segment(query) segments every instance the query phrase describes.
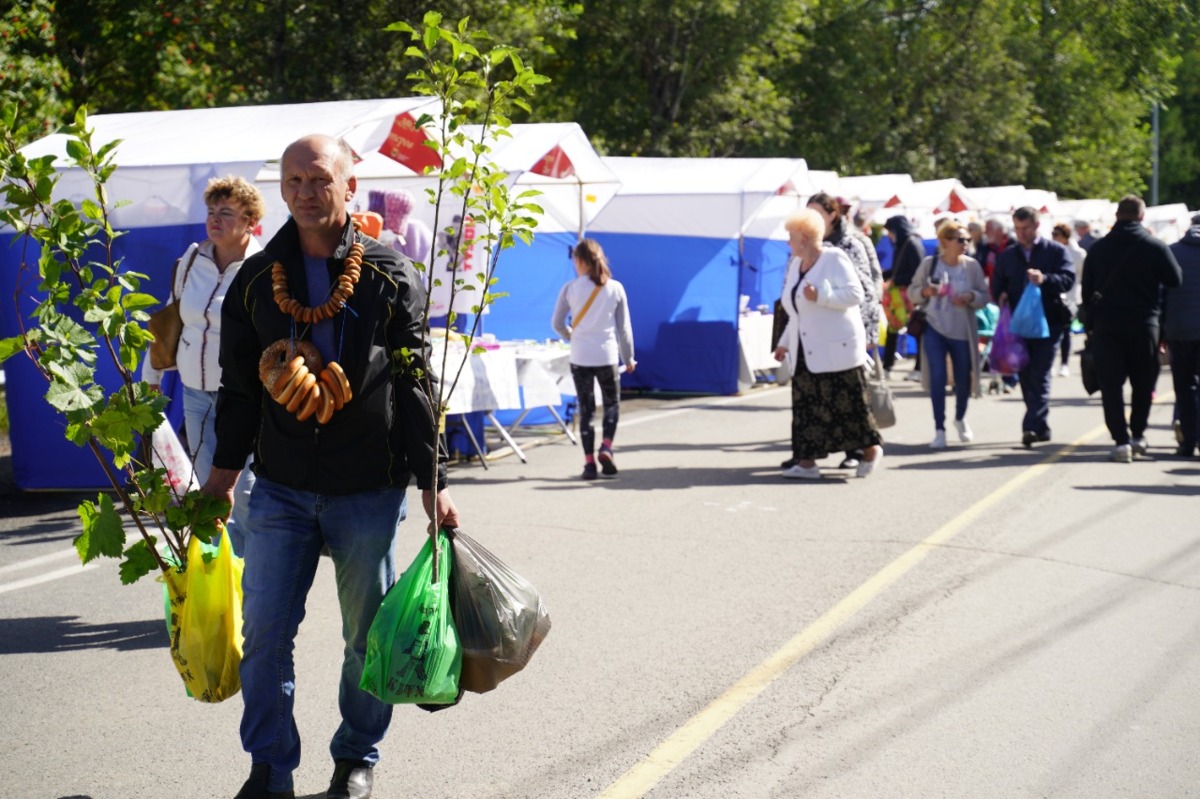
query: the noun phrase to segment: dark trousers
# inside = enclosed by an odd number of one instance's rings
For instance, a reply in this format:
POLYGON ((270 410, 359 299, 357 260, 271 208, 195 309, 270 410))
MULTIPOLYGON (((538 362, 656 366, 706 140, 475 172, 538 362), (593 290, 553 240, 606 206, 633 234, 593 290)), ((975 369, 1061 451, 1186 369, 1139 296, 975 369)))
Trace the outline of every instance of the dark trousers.
POLYGON ((1169 342, 1169 349, 1174 389, 1176 415, 1180 425, 1183 449, 1192 451, 1200 442, 1197 437, 1197 421, 1200 416, 1200 340, 1176 340, 1169 342))
POLYGON ((1069 328, 1066 328, 1061 338, 1061 365, 1069 365, 1069 360, 1072 349, 1072 336, 1069 328))
POLYGON ((1033 432, 1047 437, 1051 434, 1048 423, 1049 403, 1051 384, 1051 372, 1064 330, 1061 326, 1051 326, 1049 338, 1043 339, 1022 339, 1029 353, 1029 361, 1025 368, 1020 371, 1018 376, 1026 409, 1022 425, 1022 431, 1033 432))
POLYGON ((597 380, 600 384, 604 410, 602 425, 603 438, 609 440, 614 438, 619 415, 619 366, 588 367, 571 364, 571 370, 576 390, 581 442, 585 455, 593 455, 595 451, 593 421, 596 408, 594 385, 597 380))
MULTIPOLYGON (((896 356, 899 334, 889 329, 886 335, 882 360, 884 370, 890 371, 894 367, 896 356)), ((913 337, 916 343, 917 349, 914 366, 914 370, 919 371, 921 367, 921 345, 920 338, 913 337)))
POLYGON ((1091 340, 1095 349, 1095 364, 1101 392, 1106 426, 1117 445, 1129 444, 1131 438, 1142 438, 1147 426, 1152 399, 1160 369, 1158 350, 1158 325, 1127 325, 1114 330, 1099 328, 1092 334, 1091 340), (1131 393, 1129 417, 1127 424, 1123 392, 1126 381, 1130 383, 1131 393))

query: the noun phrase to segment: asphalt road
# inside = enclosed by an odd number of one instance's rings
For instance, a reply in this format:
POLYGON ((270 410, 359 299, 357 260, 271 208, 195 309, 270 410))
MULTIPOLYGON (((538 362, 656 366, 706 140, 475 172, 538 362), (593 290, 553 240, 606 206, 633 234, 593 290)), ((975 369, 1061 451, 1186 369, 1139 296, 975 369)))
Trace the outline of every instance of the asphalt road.
MULTIPOLYGON (((789 392, 762 388, 740 397, 631 401, 623 406, 616 479, 582 483, 578 450, 559 436, 544 437, 524 465, 513 456, 454 469, 453 490, 468 531, 540 588, 554 627, 529 667, 488 695, 468 695, 460 706, 434 714, 399 706, 376 774, 377 798, 696 799, 823 797, 1187 797, 1200 793, 1200 524, 1200 461, 1174 460, 1168 403, 1153 409, 1150 459, 1112 465, 1097 398, 1086 398, 1076 378, 1056 378, 1051 419, 1055 441, 1028 452, 1018 445, 1022 404, 1017 394, 974 401, 975 443, 932 453, 929 402, 912 383, 898 383, 900 424, 887 432, 885 469, 866 480, 846 479, 830 468, 820 483, 782 481, 778 473, 789 431, 789 392)), ((0 496, 0 796, 27 799, 209 799, 234 796, 250 766, 238 740, 239 699, 207 706, 187 699, 167 654, 160 585, 150 580, 121 587, 114 562, 82 570, 71 549, 78 496, 0 496)), ((323 563, 297 644, 298 722, 306 744, 296 795, 322 797, 331 770, 326 743, 337 723, 336 691, 341 645, 331 569, 323 563)), ((402 525, 398 561, 410 560, 422 542, 420 524, 402 525)))

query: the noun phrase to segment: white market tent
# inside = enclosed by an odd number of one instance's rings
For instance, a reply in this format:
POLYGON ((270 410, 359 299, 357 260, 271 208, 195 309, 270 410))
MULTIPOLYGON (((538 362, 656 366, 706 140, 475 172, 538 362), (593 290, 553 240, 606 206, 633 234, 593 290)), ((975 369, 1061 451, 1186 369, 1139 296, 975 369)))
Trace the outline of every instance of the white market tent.
POLYGON ((927 209, 931 215, 954 214, 978 210, 978 206, 962 183, 956 178, 935 180, 916 182, 899 188, 884 204, 884 208, 904 207, 911 209, 927 209))
POLYGON ((1168 243, 1173 243, 1179 240, 1187 231, 1191 225, 1190 221, 1192 214, 1185 203, 1163 205, 1147 207, 1143 224, 1159 238, 1168 243))
MULTIPOLYGON (((204 222, 203 191, 208 178, 233 173, 260 184, 268 203, 268 218, 264 220, 263 234, 268 237, 286 218, 286 210, 277 199, 278 159, 287 145, 304 134, 319 133, 344 138, 360 158, 355 171, 364 189, 403 183, 414 190, 431 183, 420 168, 434 153, 418 141, 423 137, 412 125, 420 115, 437 113, 436 100, 421 97, 96 115, 89 119, 97 146, 120 139, 116 155, 118 168, 109 187, 110 197, 131 202, 113 212, 113 225, 124 229, 204 222)), ((518 184, 543 191, 538 201, 546 210, 545 228, 581 232, 616 190, 617 183, 576 123, 511 126, 511 138, 492 139, 490 161, 518 184)), ((66 135, 55 134, 28 145, 22 152, 31 157, 49 154, 65 157, 66 135)), ((61 196, 77 200, 91 193, 81 170, 66 170, 60 183, 61 196)), ((466 131, 478 138, 478 127, 466 131)), ((366 193, 360 189, 360 205, 366 193)))
POLYGON ((588 234, 602 243, 616 277, 624 284, 629 298, 639 365, 637 370, 622 381, 633 388, 729 393, 737 390, 739 297, 746 294, 751 307, 776 299, 786 263, 786 245, 744 234, 748 225, 772 226, 769 218, 760 216, 774 197, 793 209, 815 190, 804 159, 643 158, 617 157, 603 159, 622 182, 620 190, 591 226, 588 234))
POLYGON ((847 199, 859 202, 861 213, 869 218, 875 215, 876 211, 900 192, 913 184, 911 176, 907 174, 883 174, 879 175, 840 176, 838 180, 837 193, 847 199))
MULTIPOLYGON (((113 226, 128 229, 204 222, 203 193, 207 179, 231 173, 254 181, 267 163, 278 159, 289 142, 312 132, 340 136, 369 161, 385 158, 377 152, 398 117, 415 117, 435 110, 435 102, 428 98, 401 98, 269 106, 257 106, 95 115, 88 120, 96 147, 121 139, 115 155, 118 168, 108 186, 109 197, 131 203, 112 212, 113 226)), ((61 196, 72 200, 92 195, 81 169, 65 169, 59 184, 61 196)), ((28 158, 50 154, 65 159, 66 135, 56 133, 22 148, 28 158)), ((392 161, 410 177, 416 173, 392 161)))
MULTIPOLYGON (((262 237, 269 237, 286 218, 277 190, 277 160, 289 142, 311 133, 343 137, 361 159, 355 173, 362 177, 355 207, 366 209, 367 189, 418 188, 430 179, 421 174, 421 160, 436 154, 419 143, 423 134, 413 126, 419 116, 436 112, 435 101, 422 97, 230 108, 95 115, 88 120, 95 147, 121 139, 114 158, 118 166, 107 187, 109 202, 128 201, 110 214, 113 226, 130 232, 116 241, 114 252, 133 269, 151 276, 146 290, 163 297, 172 264, 189 243, 204 237, 204 189, 208 179, 233 173, 260 184, 268 204, 268 218, 263 220, 262 237)), ((576 238, 616 190, 617 182, 575 123, 514 126, 512 138, 496 142, 490 160, 517 184, 545 192, 537 200, 546 210, 543 230, 576 238)), ((23 489, 91 488, 108 484, 94 458, 62 439, 60 422, 41 399, 45 382, 20 358, 5 365, 12 430, 14 480, 23 489)), ((94 194, 81 170, 66 165, 66 135, 55 134, 22 148, 25 157, 55 156, 62 165, 55 198, 78 202, 94 194)), ((20 248, 9 247, 12 232, 0 230, 0 295, 14 297, 19 274, 20 248)), ((0 308, 0 337, 15 335, 18 329, 10 308, 0 308)), ((116 375, 101 372, 100 381, 115 385, 116 375)))

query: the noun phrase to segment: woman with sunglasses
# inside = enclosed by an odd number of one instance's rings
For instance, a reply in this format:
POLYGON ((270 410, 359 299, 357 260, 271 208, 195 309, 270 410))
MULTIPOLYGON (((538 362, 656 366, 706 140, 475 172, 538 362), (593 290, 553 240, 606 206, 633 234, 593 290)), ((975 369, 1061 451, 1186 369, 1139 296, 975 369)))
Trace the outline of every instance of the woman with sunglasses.
POLYGON ((988 285, 979 262, 964 254, 972 241, 966 228, 954 220, 943 223, 938 232, 938 251, 921 262, 908 289, 908 296, 913 305, 925 309, 927 323, 920 344, 927 360, 921 383, 931 397, 935 426, 935 435, 930 445, 934 449, 946 448, 945 417, 945 392, 948 357, 953 368, 955 399, 955 426, 961 442, 970 442, 974 435, 965 418, 970 396, 980 396, 980 360, 975 311, 988 303, 988 285))

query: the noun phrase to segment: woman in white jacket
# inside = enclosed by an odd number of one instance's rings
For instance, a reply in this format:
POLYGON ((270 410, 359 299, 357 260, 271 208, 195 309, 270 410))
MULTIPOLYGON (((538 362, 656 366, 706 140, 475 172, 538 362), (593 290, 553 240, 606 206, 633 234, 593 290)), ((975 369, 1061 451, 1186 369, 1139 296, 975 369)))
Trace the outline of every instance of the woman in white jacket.
POLYGON ((779 362, 790 356, 792 372, 792 446, 794 462, 782 471, 784 477, 796 479, 818 479, 822 475, 816 462, 832 452, 862 450, 864 455, 855 472, 863 478, 875 471, 883 456, 882 438, 870 410, 863 367, 867 361, 866 338, 859 306, 863 298, 863 287, 852 263, 840 248, 822 245, 826 222, 817 212, 807 207, 791 216, 785 224, 792 252, 781 300, 789 319, 774 354, 779 362))
POLYGON ((603 250, 595 240, 583 239, 571 250, 578 277, 564 285, 558 298, 552 320, 553 329, 564 339, 569 341, 571 370, 576 389, 582 447, 585 455, 585 466, 581 478, 587 480, 597 479, 597 470, 592 420, 595 412, 594 384, 600 382, 604 409, 601 444, 598 456, 601 468, 606 477, 618 474, 612 450, 619 413, 620 361, 631 374, 636 367, 632 332, 625 289, 612 276, 603 250))
MULTIPOLYGON (((242 177, 229 176, 209 181, 204 196, 207 209, 206 225, 207 239, 191 245, 177 263, 169 300, 178 299, 182 328, 176 356, 176 365, 183 388, 185 428, 197 479, 202 486, 208 478, 216 443, 215 429, 216 399, 221 377, 218 359, 220 347, 221 307, 227 291, 245 258, 262 249, 251 233, 265 213, 265 204, 259 190, 242 177)), ((235 553, 241 554, 241 544, 250 490, 255 479, 251 470, 247 468, 242 471, 235 493, 235 503, 229 525, 230 537, 235 553)), ((156 390, 160 388, 162 373, 152 367, 147 358, 142 367, 142 378, 156 390)))

